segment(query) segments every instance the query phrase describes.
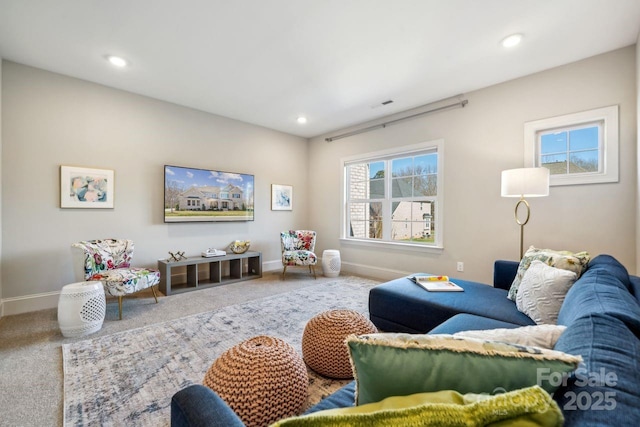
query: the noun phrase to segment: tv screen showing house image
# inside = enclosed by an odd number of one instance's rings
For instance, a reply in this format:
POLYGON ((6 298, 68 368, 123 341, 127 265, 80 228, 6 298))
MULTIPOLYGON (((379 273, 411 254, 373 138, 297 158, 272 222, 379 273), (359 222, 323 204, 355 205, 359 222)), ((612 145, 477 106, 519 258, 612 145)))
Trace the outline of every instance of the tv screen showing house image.
POLYGON ((254 221, 254 176, 247 174, 164 165, 164 221, 168 223, 173 222, 209 222, 254 221))

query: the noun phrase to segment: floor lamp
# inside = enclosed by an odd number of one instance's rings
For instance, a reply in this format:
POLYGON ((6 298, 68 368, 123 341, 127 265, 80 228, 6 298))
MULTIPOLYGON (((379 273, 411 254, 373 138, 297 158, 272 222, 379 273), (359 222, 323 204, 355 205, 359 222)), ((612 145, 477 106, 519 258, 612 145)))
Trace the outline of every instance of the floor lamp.
POLYGON ((541 167, 539 168, 522 168, 506 170, 502 171, 501 182, 501 197, 519 197, 520 199, 516 205, 514 213, 517 224, 520 226, 520 261, 524 256, 523 246, 523 241, 524 227, 530 219, 530 206, 524 197, 539 197, 548 196, 549 192, 549 169, 541 167), (518 216, 518 210, 521 205, 524 205, 526 209, 526 216, 522 222, 518 216))

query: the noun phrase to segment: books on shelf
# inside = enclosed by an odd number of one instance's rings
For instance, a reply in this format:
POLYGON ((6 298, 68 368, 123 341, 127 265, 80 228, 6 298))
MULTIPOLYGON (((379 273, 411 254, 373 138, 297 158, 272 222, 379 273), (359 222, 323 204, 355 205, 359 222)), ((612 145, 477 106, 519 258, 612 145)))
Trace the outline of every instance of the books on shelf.
POLYGON ((428 291, 443 292, 461 292, 465 290, 449 280, 448 276, 429 276, 421 275, 419 276, 411 276, 410 279, 428 291))

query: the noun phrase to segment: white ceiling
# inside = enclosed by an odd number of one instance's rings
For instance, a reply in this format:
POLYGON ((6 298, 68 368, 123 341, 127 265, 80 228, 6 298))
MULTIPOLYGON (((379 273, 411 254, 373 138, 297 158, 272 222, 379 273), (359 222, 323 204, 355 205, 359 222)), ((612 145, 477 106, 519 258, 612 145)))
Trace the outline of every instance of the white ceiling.
POLYGON ((640 0, 180 0, 0 0, 0 56, 6 59, 308 138, 363 122, 636 43, 640 27, 640 0), (521 45, 508 51, 498 44, 503 37, 518 32, 524 35, 521 45), (103 59, 106 54, 120 55, 132 63, 126 69, 116 69, 103 59), (309 120, 302 126, 295 121, 300 114, 309 120), (389 99, 395 102, 384 107, 378 104, 389 99))

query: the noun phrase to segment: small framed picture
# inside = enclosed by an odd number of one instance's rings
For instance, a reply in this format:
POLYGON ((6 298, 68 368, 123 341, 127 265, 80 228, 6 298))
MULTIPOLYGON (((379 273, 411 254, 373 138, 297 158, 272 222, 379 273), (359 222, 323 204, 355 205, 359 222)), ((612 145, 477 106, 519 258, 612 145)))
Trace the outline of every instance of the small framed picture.
POLYGON ((105 209, 114 208, 114 170, 66 166, 60 166, 60 208, 100 208, 105 209))
POLYGON ((289 185, 272 184, 271 209, 279 211, 292 211, 293 193, 293 187, 289 185))

